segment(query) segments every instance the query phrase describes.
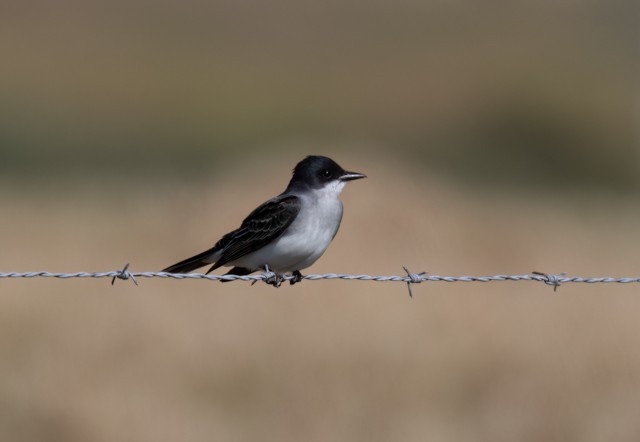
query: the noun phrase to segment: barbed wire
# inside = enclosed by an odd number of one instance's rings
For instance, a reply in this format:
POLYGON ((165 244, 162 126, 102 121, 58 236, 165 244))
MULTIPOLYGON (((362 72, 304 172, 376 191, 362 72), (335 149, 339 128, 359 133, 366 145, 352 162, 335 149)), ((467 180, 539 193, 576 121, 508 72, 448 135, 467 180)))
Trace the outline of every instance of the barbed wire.
MULTIPOLYGON (((340 274, 332 273, 303 275, 301 279, 310 281, 339 279, 346 280, 385 282, 403 282, 407 284, 409 295, 413 297, 412 285, 427 282, 480 282, 485 283, 489 282, 510 281, 516 282, 523 281, 540 282, 553 287, 555 292, 561 284, 570 283, 620 283, 624 284, 640 282, 640 277, 590 277, 568 276, 564 273, 556 274, 539 272, 535 271, 530 274, 514 275, 472 276, 449 276, 431 275, 426 272, 412 273, 403 266, 407 274, 403 276, 375 276, 363 274, 340 274)), ((21 272, 0 272, 0 278, 34 278, 38 277, 67 279, 72 278, 111 278, 112 286, 116 279, 131 280, 138 286, 137 278, 158 278, 183 280, 188 279, 201 279, 226 282, 231 281, 248 281, 254 284, 260 280, 278 288, 283 281, 289 281, 293 284, 298 281, 294 275, 280 275, 268 270, 256 275, 221 275, 194 273, 142 272, 130 272, 128 263, 123 269, 103 272, 55 272, 43 271, 21 272)))

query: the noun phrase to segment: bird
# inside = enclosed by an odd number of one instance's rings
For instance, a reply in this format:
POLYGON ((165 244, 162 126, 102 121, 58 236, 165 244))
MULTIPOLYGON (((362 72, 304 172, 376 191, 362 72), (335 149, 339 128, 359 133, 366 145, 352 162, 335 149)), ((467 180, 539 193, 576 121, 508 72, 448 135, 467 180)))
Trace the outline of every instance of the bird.
POLYGON ((224 235, 212 248, 165 268, 162 272, 175 273, 187 273, 210 264, 207 274, 223 266, 232 267, 225 275, 246 275, 264 269, 274 275, 266 281, 277 288, 286 279, 284 275, 291 272, 290 284, 301 282, 303 276, 300 271, 309 267, 321 257, 337 233, 342 220, 343 206, 339 196, 348 181, 366 178, 364 174, 345 170, 334 161, 326 156, 310 155, 298 163, 293 170, 291 180, 283 192, 258 206, 242 222, 239 228, 224 235))

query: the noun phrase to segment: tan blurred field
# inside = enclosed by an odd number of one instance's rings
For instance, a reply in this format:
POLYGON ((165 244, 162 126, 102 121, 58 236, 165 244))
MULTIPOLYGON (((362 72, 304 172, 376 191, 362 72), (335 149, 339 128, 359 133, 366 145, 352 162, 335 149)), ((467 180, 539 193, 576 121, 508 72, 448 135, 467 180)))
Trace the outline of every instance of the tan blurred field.
MULTIPOLYGON (((525 2, 425 1, 166 1, 136 0, 31 2, 4 0, 0 5, 0 229, 0 271, 102 271, 119 269, 129 262, 133 271, 157 270, 210 246, 259 203, 283 190, 292 166, 306 154, 324 154, 370 178, 349 185, 344 194, 346 210, 341 230, 326 255, 306 273, 403 274, 402 266, 441 275, 523 274, 536 271, 584 276, 638 276, 640 165, 638 38, 639 1, 615 0, 525 2)), ((542 283, 427 283, 415 286, 410 300, 404 283, 310 281, 277 289, 261 284, 141 279, 139 287, 125 280, 0 279, 0 441, 456 441, 640 441, 640 300, 636 284, 563 285, 557 292, 542 283)))
MULTIPOLYGON (((84 441, 339 440, 636 441, 640 436, 640 327, 637 317, 640 301, 636 285, 564 285, 555 294, 549 286, 531 283, 431 283, 414 286, 414 299, 408 298, 405 284, 338 281, 308 281, 276 290, 263 284, 143 279, 138 287, 122 280, 111 286, 108 280, 0 279, 0 439, 19 441, 84 441)), ((345 167, 367 173, 370 179, 350 184, 343 194, 346 210, 341 231, 324 257, 306 273, 402 274, 402 264, 415 271, 452 275, 565 271, 577 275, 637 276, 637 210, 622 202, 575 199, 549 203, 543 199, 464 191, 436 175, 411 172, 397 160, 334 154, 345 167), (594 213, 593 204, 608 209, 594 213)), ((161 192, 131 189, 119 199, 81 191, 53 198, 3 196, 4 235, 0 270, 94 271, 115 269, 130 261, 135 271, 156 270, 210 245, 259 202, 282 190, 290 167, 285 157, 260 168, 253 164, 246 182, 231 174, 215 184, 204 181, 196 187, 168 187, 161 192)))

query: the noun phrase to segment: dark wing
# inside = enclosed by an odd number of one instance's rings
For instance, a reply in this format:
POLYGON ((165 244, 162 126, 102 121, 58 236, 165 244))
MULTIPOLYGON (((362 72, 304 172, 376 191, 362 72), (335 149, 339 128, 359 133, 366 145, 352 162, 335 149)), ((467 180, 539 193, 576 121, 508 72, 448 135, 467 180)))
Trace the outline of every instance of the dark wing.
POLYGON ((262 204, 247 216, 238 229, 226 235, 214 246, 213 250, 223 250, 222 254, 210 271, 242 257, 263 247, 280 236, 293 221, 296 217, 300 209, 301 203, 299 197, 292 195, 280 195, 262 204))

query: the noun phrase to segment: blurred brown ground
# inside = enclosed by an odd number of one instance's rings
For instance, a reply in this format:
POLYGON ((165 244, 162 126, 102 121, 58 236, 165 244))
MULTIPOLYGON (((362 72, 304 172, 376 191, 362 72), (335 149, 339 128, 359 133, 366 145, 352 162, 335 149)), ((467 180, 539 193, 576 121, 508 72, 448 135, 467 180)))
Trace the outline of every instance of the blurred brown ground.
MULTIPOLYGON (((134 271, 157 270, 210 246, 254 207, 284 189, 292 166, 306 154, 324 154, 370 178, 350 184, 342 195, 346 210, 341 230, 326 254, 306 273, 402 274, 402 267, 443 275, 523 274, 534 270, 583 276, 638 276, 638 148, 635 2, 517 2, 479 6, 474 2, 292 2, 60 2, 35 5, 9 1, 0 6, 0 48, 4 54, 0 87, 0 197, 2 201, 0 271, 112 271, 130 262, 134 271)), ((141 279, 139 285, 105 280, 1 279, 0 284, 0 440, 25 441, 395 440, 410 441, 637 441, 640 437, 640 336, 638 291, 636 285, 563 285, 557 292, 540 283, 430 283, 414 286, 411 300, 403 283, 308 281, 276 290, 263 284, 141 279)))

